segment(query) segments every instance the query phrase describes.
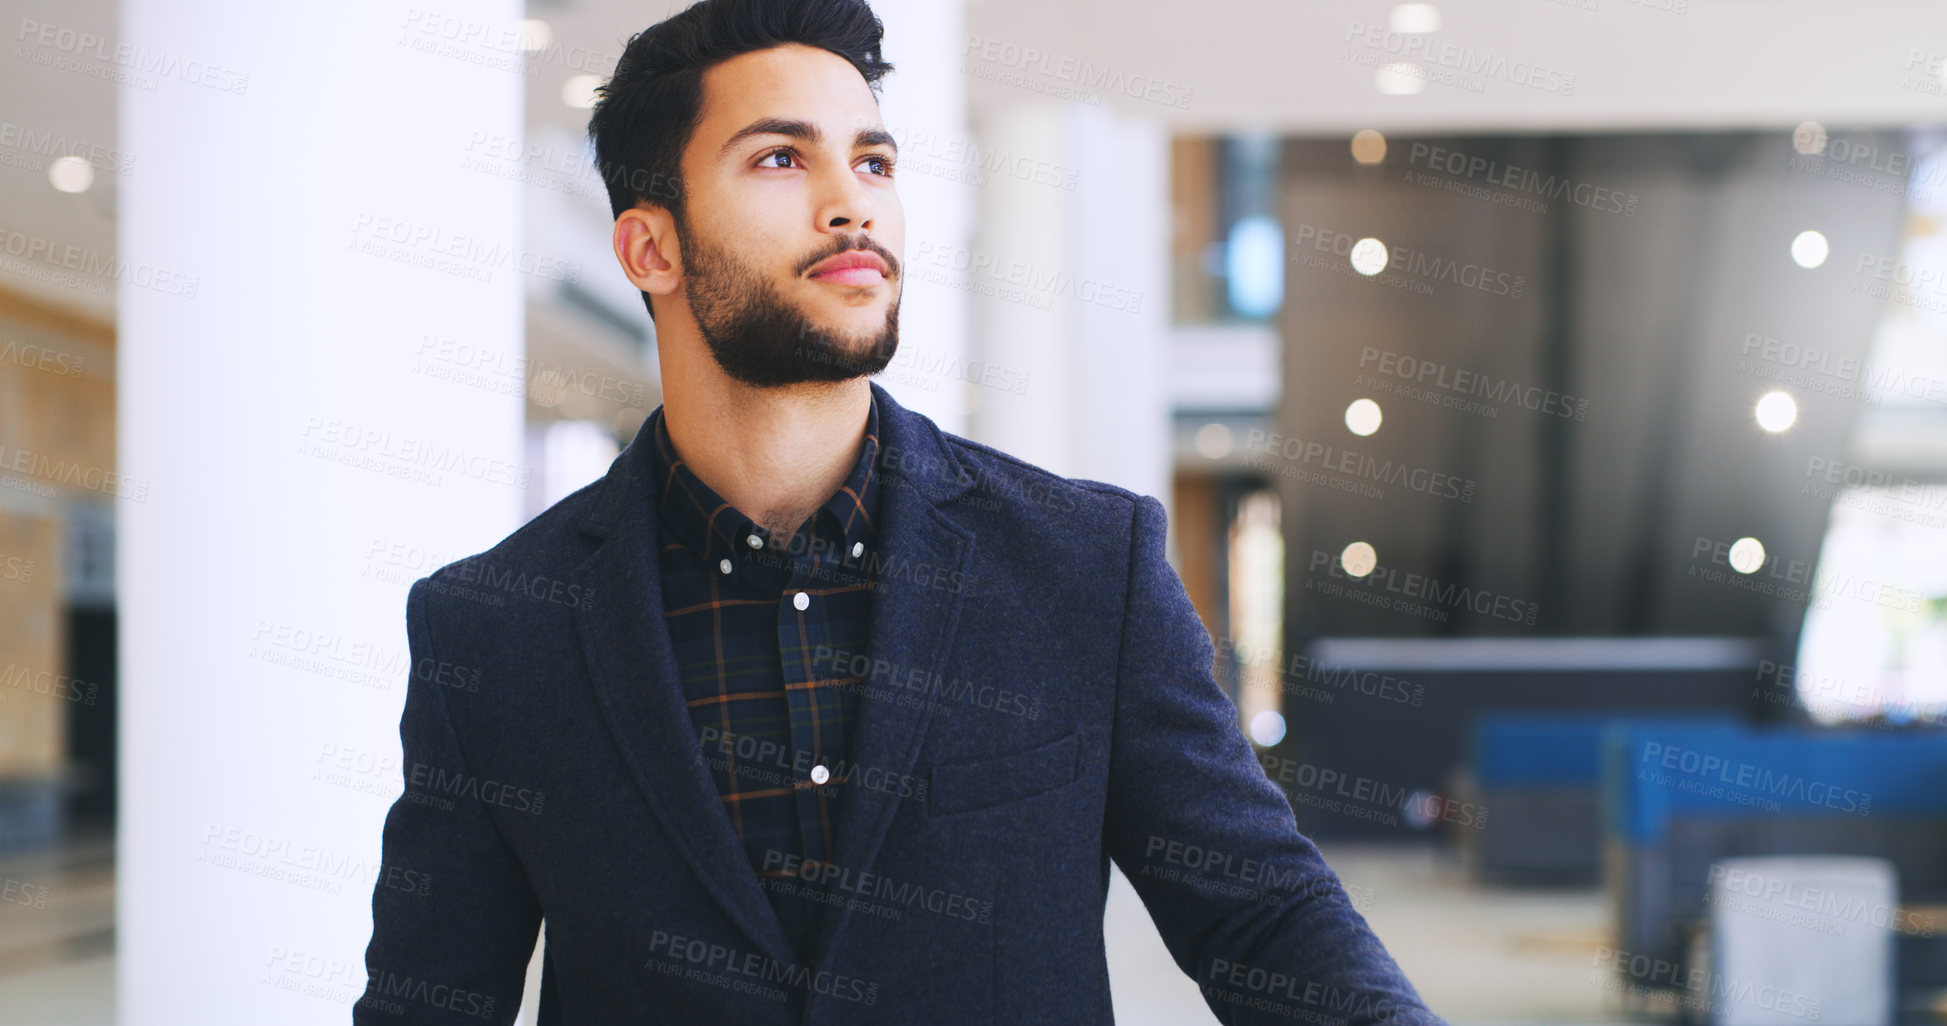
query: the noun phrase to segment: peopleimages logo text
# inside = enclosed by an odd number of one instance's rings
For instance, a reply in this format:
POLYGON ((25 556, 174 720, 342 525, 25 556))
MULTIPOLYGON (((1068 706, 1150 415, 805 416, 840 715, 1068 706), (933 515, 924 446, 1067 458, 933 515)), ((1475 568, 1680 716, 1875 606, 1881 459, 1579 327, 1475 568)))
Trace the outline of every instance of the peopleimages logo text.
MULTIPOLYGON (((1418 283, 1414 290, 1422 294, 1432 294, 1430 283, 1444 282, 1493 295, 1514 299, 1521 298, 1525 290, 1525 276, 1388 242, 1385 266, 1375 274, 1353 271, 1349 263, 1329 262, 1330 268, 1337 271, 1350 271, 1363 279, 1384 284, 1390 281, 1418 283)), ((1297 257, 1314 267, 1315 261, 1305 248, 1349 258, 1360 237, 1314 224, 1300 223, 1293 232, 1291 246, 1297 257)))
POLYGON ((1415 141, 1409 149, 1408 164, 1422 166, 1454 176, 1479 179, 1487 184, 1554 200, 1563 200, 1595 211, 1621 214, 1626 217, 1635 217, 1640 199, 1638 195, 1527 168, 1476 155, 1415 141))
POLYGON ((1871 793, 1836 786, 1792 773, 1778 771, 1708 752, 1648 741, 1643 747, 1640 760, 1646 766, 1674 772, 1730 787, 1862 815, 1870 810, 1872 799, 1871 793))
POLYGON ((1327 576, 1347 583, 1348 588, 1356 591, 1360 586, 1375 592, 1386 592, 1428 604, 1431 608, 1468 609, 1476 613, 1528 626, 1536 625, 1539 607, 1537 603, 1412 572, 1402 572, 1390 567, 1378 566, 1362 577, 1354 577, 1346 572, 1336 554, 1323 551, 1313 551, 1307 567, 1312 574, 1323 573, 1327 576))
POLYGON ((1576 421, 1586 421, 1588 400, 1476 371, 1459 369, 1440 362, 1366 346, 1362 348, 1358 365, 1361 369, 1444 390, 1514 405, 1576 421))
POLYGON ((1523 59, 1511 60, 1506 56, 1451 42, 1437 43, 1427 34, 1393 32, 1385 25, 1351 21, 1345 31, 1342 42, 1356 43, 1371 52, 1448 69, 1482 80, 1495 79, 1544 92, 1566 96, 1573 95, 1576 83, 1575 74, 1523 59))

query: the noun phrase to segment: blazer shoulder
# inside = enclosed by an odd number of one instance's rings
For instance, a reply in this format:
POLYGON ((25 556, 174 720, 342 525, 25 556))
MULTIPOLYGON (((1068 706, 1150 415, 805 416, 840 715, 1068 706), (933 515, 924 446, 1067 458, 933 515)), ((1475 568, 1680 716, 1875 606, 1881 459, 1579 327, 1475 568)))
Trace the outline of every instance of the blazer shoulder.
POLYGON ((578 529, 598 501, 609 477, 602 477, 570 493, 485 550, 449 562, 414 583, 412 591, 425 593, 425 601, 454 597, 474 600, 468 608, 499 609, 516 603, 517 599, 540 592, 553 594, 571 586, 571 576, 593 546, 578 529))
POLYGON ((1114 484, 1090 479, 1064 476, 983 443, 942 430, 940 434, 953 449, 954 454, 971 473, 976 495, 995 494, 1023 488, 1029 491, 1068 493, 1073 499, 1075 512, 1083 513, 1090 521, 1115 520, 1128 524, 1145 496, 1114 484))

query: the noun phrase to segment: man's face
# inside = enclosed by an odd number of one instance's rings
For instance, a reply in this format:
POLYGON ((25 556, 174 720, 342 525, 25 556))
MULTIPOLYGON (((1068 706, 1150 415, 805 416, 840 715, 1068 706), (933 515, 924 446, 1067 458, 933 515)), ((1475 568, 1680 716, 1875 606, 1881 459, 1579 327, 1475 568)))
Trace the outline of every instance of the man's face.
POLYGON ((704 73, 702 118, 683 157, 684 215, 676 224, 685 295, 700 332, 725 373, 753 386, 780 386, 809 381, 840 381, 875 373, 889 364, 897 345, 897 315, 903 279, 897 253, 903 251, 903 213, 892 179, 893 144, 883 128, 869 86, 849 62, 829 52, 798 44, 733 57, 704 73), (883 274, 868 268, 834 269, 834 264, 861 257, 882 262, 883 274))

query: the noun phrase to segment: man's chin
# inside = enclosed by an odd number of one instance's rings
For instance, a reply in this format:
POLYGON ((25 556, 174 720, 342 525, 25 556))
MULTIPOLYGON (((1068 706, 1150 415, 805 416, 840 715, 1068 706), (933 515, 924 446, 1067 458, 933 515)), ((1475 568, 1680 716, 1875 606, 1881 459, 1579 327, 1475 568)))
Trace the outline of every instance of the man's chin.
MULTIPOLYGON (((885 323, 881 321, 871 330, 832 330, 839 325, 828 325, 814 319, 804 319, 797 333, 798 340, 788 353, 779 353, 779 358, 789 363, 793 369, 773 376, 771 384, 785 386, 801 383, 835 383, 875 374, 888 366, 897 347, 896 333, 887 339, 885 323)), ((740 375, 748 383, 756 383, 740 375)))
POLYGON ((888 303, 878 300, 857 304, 833 302, 828 295, 825 302, 808 303, 798 307, 799 312, 812 326, 826 331, 847 334, 863 334, 881 327, 887 319, 888 303))
POLYGON ((820 346, 837 357, 855 359, 867 356, 880 341, 880 330, 862 331, 857 334, 829 331, 818 337, 820 346))
POLYGON ((864 355, 877 345, 889 328, 885 311, 881 307, 868 316, 836 317, 803 316, 798 337, 814 342, 827 350, 846 357, 856 357, 864 355))
POLYGON ((807 373, 829 375, 824 379, 835 381, 878 373, 890 364, 897 341, 879 357, 875 357, 876 338, 860 338, 839 341, 834 348, 827 348, 814 354, 805 366, 807 373))

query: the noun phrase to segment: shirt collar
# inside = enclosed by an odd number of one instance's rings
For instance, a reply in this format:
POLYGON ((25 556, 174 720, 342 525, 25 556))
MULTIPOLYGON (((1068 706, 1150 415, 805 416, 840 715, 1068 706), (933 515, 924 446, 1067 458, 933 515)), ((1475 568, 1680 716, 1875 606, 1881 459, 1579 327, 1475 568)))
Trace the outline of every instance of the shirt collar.
MULTIPOLYGON (((713 565, 726 558, 741 566, 743 557, 760 550, 783 550, 791 539, 777 538, 706 485, 675 452, 664 421, 662 406, 650 415, 654 423, 652 452, 657 484, 658 515, 677 541, 713 565), (752 547, 747 539, 757 537, 761 545, 752 547)), ((831 558, 855 565, 875 546, 880 476, 877 472, 880 445, 878 407, 875 395, 869 406, 863 444, 847 479, 812 516, 811 529, 815 537, 839 538, 841 551, 830 552, 831 558)))

